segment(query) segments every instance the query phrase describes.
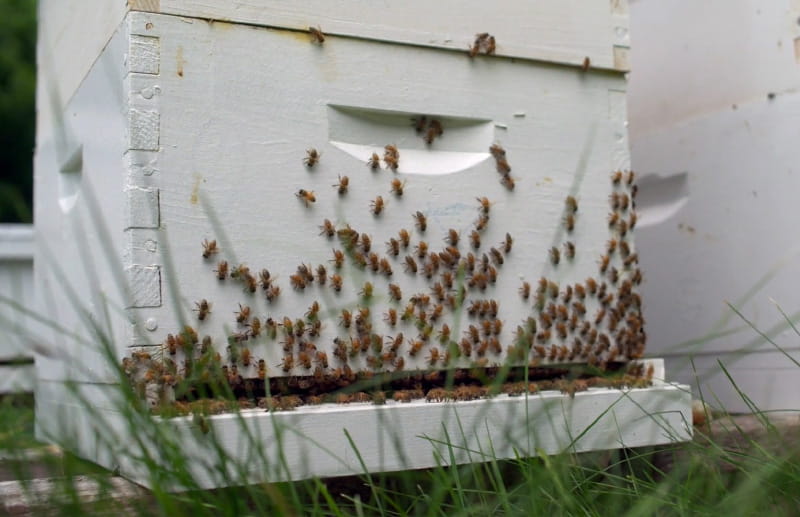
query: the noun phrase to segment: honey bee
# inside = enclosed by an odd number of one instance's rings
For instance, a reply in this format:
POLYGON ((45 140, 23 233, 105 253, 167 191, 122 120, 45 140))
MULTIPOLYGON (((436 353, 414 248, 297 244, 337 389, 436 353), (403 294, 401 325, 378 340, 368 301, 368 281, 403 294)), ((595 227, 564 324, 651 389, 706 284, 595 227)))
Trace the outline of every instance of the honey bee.
POLYGON ((321 264, 319 264, 316 269, 317 275, 317 282, 322 285, 325 285, 327 278, 327 271, 325 266, 321 264))
POLYGON ((325 37, 323 33, 319 27, 309 27, 308 29, 313 43, 321 44, 325 41, 325 37))
POLYGON ((303 290, 307 287, 307 283, 303 275, 299 274, 292 274, 290 277, 290 282, 293 288, 297 290, 303 290))
POLYGON ((384 147, 385 151, 384 156, 384 160, 386 164, 387 169, 397 170, 399 163, 399 152, 396 146, 389 144, 384 147))
POLYGON ((633 171, 628 171, 627 175, 626 176, 625 181, 628 186, 630 186, 634 183, 635 179, 635 172, 633 171))
POLYGON ((628 222, 622 219, 618 219, 620 220, 617 223, 617 230, 622 237, 626 236, 628 229, 628 222))
POLYGON ((387 250, 388 254, 395 257, 399 255, 400 247, 400 242, 394 238, 390 238, 390 240, 386 242, 387 250))
POLYGON ((409 351, 409 355, 413 357, 417 355, 421 350, 424 345, 425 344, 421 341, 419 340, 415 340, 410 343, 409 351))
POLYGON ((211 311, 210 310, 211 304, 205 299, 203 299, 199 302, 195 302, 196 307, 195 311, 198 312, 198 319, 201 321, 205 320, 208 315, 211 311))
POLYGON ((564 253, 567 259, 573 259, 575 256, 575 244, 570 241, 567 241, 564 245, 565 252, 564 253))
POLYGON ((313 320, 317 319, 320 308, 318 301, 314 301, 305 314, 305 315, 309 320, 313 320))
POLYGON ((493 247, 490 250, 490 255, 491 253, 493 263, 497 265, 503 265, 504 263, 504 259, 502 253, 497 249, 493 247))
POLYGON ((604 274, 607 270, 610 262, 610 257, 607 255, 603 255, 600 260, 600 264, 599 271, 604 274))
POLYGON ((470 234, 470 240, 471 244, 474 249, 479 249, 481 244, 481 238, 479 233, 475 230, 473 230, 470 234))
POLYGON ((529 282, 523 282, 522 286, 519 288, 519 292, 521 296, 524 300, 528 300, 530 296, 531 290, 531 286, 529 282))
POLYGON ((337 184, 331 185, 338 190, 338 194, 343 195, 348 192, 349 184, 349 176, 343 176, 339 175, 337 180, 339 180, 337 184))
POLYGON ((513 177, 509 174, 505 175, 501 178, 500 183, 510 191, 513 191, 515 187, 515 181, 513 177))
POLYGON ((420 241, 418 245, 415 247, 416 253, 418 258, 423 259, 427 256, 428 250, 428 245, 425 241, 420 241))
POLYGON ((307 156, 303 160, 303 162, 307 167, 312 168, 315 164, 319 162, 321 155, 315 148, 307 149, 307 156))
POLYGON ((560 260, 560 252, 557 247, 552 247, 549 252, 550 255, 550 259, 553 265, 558 265, 560 260))
POLYGON ((589 57, 587 55, 583 60, 581 66, 582 71, 584 72, 588 71, 591 65, 591 61, 589 57))
POLYGON ((331 286, 335 292, 340 292, 342 288, 342 278, 339 274, 335 274, 330 277, 331 282, 331 286))
POLYGON ((569 213, 576 213, 578 210, 578 204, 576 198, 573 196, 567 196, 565 200, 566 207, 569 213))
POLYGON ((491 55, 495 53, 496 49, 496 41, 494 36, 489 36, 487 40, 485 53, 488 55, 491 55))
POLYGON ((283 359, 281 366, 284 372, 289 372, 294 366, 294 356, 291 354, 286 354, 283 359))
POLYGON ((273 301, 279 296, 281 292, 281 288, 278 286, 271 286, 267 291, 266 297, 269 302, 273 301))
POLYGON ((487 226, 489 221, 489 218, 487 214, 481 214, 475 222, 475 230, 480 232, 484 230, 487 226))
POLYGON ((480 197, 475 199, 479 200, 478 201, 480 205, 479 209, 483 214, 487 214, 488 215, 490 208, 491 204, 487 197, 480 197))
POLYGON ((328 357, 326 353, 321 351, 318 351, 315 356, 315 362, 322 368, 328 368, 329 363, 328 362, 328 357))
POLYGON ((250 366, 250 365, 252 361, 252 354, 249 348, 245 347, 241 350, 240 360, 243 366, 250 366))
POLYGON ((622 171, 617 171, 613 172, 611 176, 612 182, 614 185, 618 185, 622 182, 623 175, 622 171))
POLYGON ((429 352, 429 357, 428 355, 427 361, 430 366, 435 366, 435 365, 440 359, 440 355, 439 351, 436 347, 432 347, 429 352))
POLYGON ((379 269, 381 273, 388 277, 393 276, 393 272, 390 262, 385 258, 381 258, 379 264, 379 269))
POLYGON ((417 211, 413 216, 415 220, 415 225, 420 232, 425 232, 427 228, 427 219, 425 215, 421 212, 417 211))
POLYGON ((571 233, 574 229, 575 225, 575 217, 573 214, 569 214, 564 217, 564 224, 567 231, 567 232, 571 233))
POLYGON ((237 323, 244 324, 250 317, 251 310, 249 306, 243 306, 239 303, 239 310, 240 311, 233 313, 237 315, 236 319, 237 323))
POLYGON ((489 151, 492 155, 494 158, 498 159, 505 156, 506 152, 503 147, 499 144, 495 143, 495 144, 491 145, 489 149, 489 151))
POLYGON ((235 267, 230 273, 230 277, 234 279, 238 279, 243 277, 249 273, 249 269, 245 264, 241 264, 235 267))
POLYGON ((255 277, 249 274, 244 276, 244 282, 246 286, 247 291, 251 293, 255 293, 257 289, 257 281, 255 277))
POLYGON ((305 351, 300 351, 298 355, 297 359, 301 366, 309 371, 312 367, 311 356, 305 351))
POLYGON ((218 253, 219 249, 218 250, 216 239, 209 242, 206 238, 202 243, 203 251, 202 255, 204 259, 208 259, 212 254, 218 253))
POLYGON ((405 181, 402 182, 396 178, 391 181, 391 192, 398 197, 402 196, 404 192, 404 187, 406 183, 405 181))
POLYGON ((511 167, 504 155, 502 156, 496 157, 496 168, 497 172, 506 177, 511 171, 511 167))
POLYGON ((367 164, 373 171, 377 170, 380 166, 380 158, 378 154, 373 152, 370 158, 368 159, 367 164))
POLYGON ((405 256, 405 270, 406 272, 410 272, 414 274, 416 274, 418 270, 417 264, 413 257, 409 256, 405 256))
POLYGON ((267 373, 266 362, 263 358, 258 361, 258 375, 259 379, 264 380, 266 377, 267 373))
POLYGON ((372 210, 373 215, 377 216, 381 214, 384 208, 385 204, 384 200, 383 200, 382 196, 377 196, 370 204, 371 212, 372 210))
MULTIPOLYGON (((333 258, 331 261, 336 269, 340 269, 343 265, 345 257, 343 252, 339 250, 333 249, 333 258)), ((319 273, 319 266, 318 271, 319 273)))
POLYGON ((402 298, 402 293, 401 289, 397 284, 391 283, 389 286, 390 298, 396 301, 400 301, 402 298))
POLYGON ((585 282, 588 293, 593 296, 597 293, 597 283, 595 279, 590 277, 591 278, 587 278, 585 282))
POLYGON ((374 290, 372 283, 368 282, 365 282, 363 288, 359 293, 363 298, 371 298, 373 294, 373 288, 374 290))
POLYGON ((218 263, 217 268, 214 272, 215 272, 218 280, 223 280, 226 278, 228 271, 228 265, 227 261, 222 261, 218 263))
POLYGON ((633 230, 636 225, 638 218, 637 214, 635 211, 631 211, 629 216, 629 220, 628 225, 631 230, 633 230))
POLYGON ((387 154, 383 157, 386 164, 386 168, 395 171, 399 168, 399 155, 393 155, 387 154))
POLYGON ((506 233, 504 241, 499 244, 503 247, 504 252, 507 254, 511 251, 513 243, 513 239, 509 233, 506 233))
POLYGON ((316 200, 316 198, 313 191, 308 191, 304 189, 299 189, 295 196, 303 201, 306 207, 308 207, 310 203, 314 203, 316 200))

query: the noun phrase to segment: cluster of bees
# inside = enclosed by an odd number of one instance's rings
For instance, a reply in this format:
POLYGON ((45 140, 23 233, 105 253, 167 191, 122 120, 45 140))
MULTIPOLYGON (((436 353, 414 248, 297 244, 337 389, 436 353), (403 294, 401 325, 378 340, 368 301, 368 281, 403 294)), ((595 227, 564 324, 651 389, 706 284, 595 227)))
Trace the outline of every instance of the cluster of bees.
MULTIPOLYGON (((240 284, 243 292, 254 297, 260 290, 269 308, 284 292, 299 297, 324 289, 341 297, 348 272, 359 271, 358 305, 321 313, 319 300, 312 301, 303 315, 256 315, 247 302, 233 309, 233 327, 220 346, 187 324, 177 335, 168 334, 158 354, 137 352, 123 362, 124 371, 143 394, 152 385, 163 399, 197 397, 203 386, 224 385, 238 395, 257 400, 259 393, 275 395, 262 398, 261 407, 284 409, 303 403, 397 400, 467 400, 488 394, 484 381, 502 366, 518 371, 575 362, 586 363, 595 374, 642 356, 645 343, 640 295, 635 290, 642 280, 637 257, 628 239, 636 224, 634 172, 612 173, 608 223, 611 238, 598 262, 598 274, 568 286, 543 276, 533 283, 522 279, 517 291, 529 314, 514 325, 501 318, 503 303, 518 305, 519 301, 496 299, 491 294, 509 260, 513 260, 514 238, 509 232, 499 243, 485 243, 493 206, 488 197, 476 197, 473 223, 462 232, 449 227, 442 241, 431 239, 426 212, 411 212, 407 225, 378 239, 349 225, 322 220, 318 236, 332 246, 331 258, 324 264, 298 264, 283 287, 266 267, 255 273, 246 264, 231 265, 215 257, 222 252, 214 239, 202 241, 202 260, 217 264, 212 271, 217 283, 240 284), (364 381, 377 382, 376 394, 341 393, 341 388, 364 381), (404 278, 419 278, 428 288, 413 293, 403 292, 404 278), (443 370, 453 370, 459 385, 445 389, 443 370), (253 352, 266 348, 264 358, 253 352)), ((488 148, 503 185, 511 192, 514 186, 506 151, 497 143, 488 148)), ((366 165, 377 174, 382 160, 387 170, 396 171, 400 153, 394 145, 386 145, 383 158, 374 152, 366 165)), ((568 195, 564 201, 563 225, 568 236, 574 232, 579 211, 578 199, 568 195)), ((552 266, 575 259, 576 245, 570 240, 547 251, 552 266)), ((422 115, 413 120, 415 132, 439 136, 444 132, 440 122, 422 115)), ((214 317, 210 300, 196 300, 193 311, 199 323, 214 317)), ((301 161, 309 170, 318 166, 322 154, 311 147, 301 161)), ((313 190, 301 189, 295 194, 309 210, 317 200, 313 190)), ((373 217, 381 217, 387 202, 379 195, 368 205, 373 217)), ((340 198, 348 193, 349 177, 340 175, 333 187, 340 198)), ((403 197, 406 181, 392 177, 389 193, 403 197)), ((557 389, 572 393, 591 382, 578 379, 557 389)), ((475 42, 488 45, 488 36, 475 42)))

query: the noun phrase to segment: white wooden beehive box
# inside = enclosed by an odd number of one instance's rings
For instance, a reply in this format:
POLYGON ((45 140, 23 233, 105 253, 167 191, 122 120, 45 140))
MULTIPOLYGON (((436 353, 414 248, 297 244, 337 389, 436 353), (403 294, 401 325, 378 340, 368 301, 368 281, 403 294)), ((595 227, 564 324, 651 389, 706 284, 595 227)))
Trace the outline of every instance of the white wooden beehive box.
MULTIPOLYGON (((68 70, 74 88, 40 86, 41 124, 36 158, 37 258, 40 311, 61 324, 53 339, 61 352, 39 362, 38 422, 41 435, 71 428, 83 437, 76 446, 97 462, 119 466, 114 450, 99 450, 79 417, 65 417, 62 380, 78 379, 87 397, 110 410, 115 371, 93 345, 99 339, 82 329, 95 325, 109 333, 116 362, 137 352, 168 359, 180 377, 185 359, 201 353, 163 345, 168 335, 178 336, 187 324, 209 339, 229 373, 247 379, 339 379, 345 363, 353 372, 398 371, 408 371, 513 364, 603 363, 640 357, 644 343, 637 303, 621 285, 636 285, 636 264, 616 252, 603 264, 610 238, 633 245, 630 230, 609 223, 610 211, 627 223, 632 218, 631 185, 612 182, 612 171, 628 169, 625 105, 626 2, 588 2, 515 3, 497 12, 479 3, 395 4, 379 8, 367 2, 310 2, 301 9, 287 2, 208 3, 187 1, 129 2, 132 11, 117 5, 118 25, 78 82, 68 70), (360 335, 342 323, 342 312, 369 308, 367 337, 380 336, 383 347, 352 348, 360 335), (368 251, 362 237, 337 270, 332 250, 347 251, 341 236, 322 232, 326 218, 339 230, 350 227, 373 241, 368 251), (319 332, 289 338, 284 318, 314 326, 306 313, 318 302, 319 332), (497 39, 495 54, 469 57, 468 46, 485 30, 497 39), (383 158, 385 145, 397 146, 398 168, 367 166, 373 152, 383 158), (325 266, 325 277, 301 282, 296 277, 299 265, 325 266), (490 146, 502 145, 514 184, 500 174, 490 146), (386 244, 402 230, 410 232, 410 244, 395 256, 386 244), (533 320, 538 324, 523 355, 518 329, 533 320), (400 317, 412 299, 427 297, 407 322, 400 317), (468 355, 463 350, 471 324, 481 333, 468 355), (590 278, 606 292, 579 296, 577 283, 589 291, 590 278), (427 144, 424 137, 434 119, 444 130, 427 144), (405 337, 396 354, 390 354, 388 341, 402 332, 405 337), (445 249, 450 228, 460 236, 456 251, 445 249), (310 26, 324 30, 325 42, 311 41, 310 26), (303 162, 310 148, 321 154, 313 167, 303 162), (610 324, 609 313, 623 297, 628 301, 610 324), (347 344, 347 358, 336 355, 335 339, 347 344), (204 257, 203 241, 216 241, 216 252, 204 257), (432 252, 439 256, 439 269, 426 273, 432 252), (208 300, 211 310, 199 320, 198 302, 208 300), (403 299, 391 300, 390 284, 397 284, 403 299), (335 187, 345 175, 350 179, 346 194, 335 187), (476 302, 487 308, 489 315, 471 314, 476 302), (486 225, 472 238, 481 215, 489 215, 486 225), (541 298, 536 295, 541 277, 549 283, 541 298), (231 277, 244 264, 252 276, 231 277), (413 126, 423 115, 427 122, 420 134, 413 126), (430 248, 424 259, 417 253, 422 241, 430 248), (403 186, 402 197, 392 190, 393 179, 403 186), (374 287, 371 298, 363 295, 367 281, 374 287), (262 333, 252 331, 255 317, 262 323, 262 333), (577 212, 566 203, 568 195, 577 200, 577 212), (520 291, 526 281, 532 288, 528 298, 520 291), (262 281, 261 270, 269 270, 269 286, 262 281), (628 206, 610 208, 610 197, 628 206), (425 229, 411 215, 424 214, 425 229), (462 267, 445 267, 452 256, 462 267), (279 324, 271 337, 269 319, 279 324), (244 306, 251 314, 237 322, 244 306), (436 283, 446 291, 438 300, 436 283), (505 250, 506 233, 514 242, 505 250)), ((677 432, 664 434, 662 422, 636 444, 654 444, 686 436, 687 395, 673 386, 651 387, 655 406, 677 409, 665 422, 677 432)), ((45 31, 40 40, 40 62, 63 66, 45 31)), ((351 467, 274 476, 285 478, 346 473, 357 467, 350 457, 351 467)), ((404 468, 429 465, 433 456, 426 452, 404 468)), ((401 468, 401 464, 369 463, 376 469, 401 468)), ((255 426, 272 414, 254 413, 255 426)), ((332 422, 343 409, 327 408, 332 422)), ((584 448, 612 446, 602 440, 584 448)), ((135 465, 122 469, 135 478, 135 465)))

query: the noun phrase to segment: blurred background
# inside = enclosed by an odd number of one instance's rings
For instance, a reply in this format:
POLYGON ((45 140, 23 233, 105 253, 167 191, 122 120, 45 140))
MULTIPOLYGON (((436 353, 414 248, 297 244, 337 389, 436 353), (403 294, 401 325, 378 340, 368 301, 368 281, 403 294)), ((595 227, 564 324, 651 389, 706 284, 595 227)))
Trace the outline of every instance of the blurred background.
POLYGON ((27 223, 32 222, 32 164, 35 130, 35 100, 36 32, 36 0, 0 0, 0 122, 0 206, 0 223, 19 222, 27 223))

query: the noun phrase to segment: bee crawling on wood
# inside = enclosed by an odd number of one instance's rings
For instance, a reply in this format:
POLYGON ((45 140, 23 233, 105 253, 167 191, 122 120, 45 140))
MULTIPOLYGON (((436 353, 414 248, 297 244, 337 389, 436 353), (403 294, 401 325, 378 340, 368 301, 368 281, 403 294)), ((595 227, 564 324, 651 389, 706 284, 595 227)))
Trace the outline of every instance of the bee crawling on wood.
POLYGON ((396 146, 389 144, 385 146, 384 161, 386 164, 386 168, 396 171, 399 165, 399 152, 396 146))
POLYGON ((315 148, 310 148, 306 150, 307 156, 303 160, 303 162, 307 167, 312 168, 315 164, 319 162, 321 155, 315 148))
POLYGON ((383 200, 382 196, 377 196, 370 204, 371 212, 372 210, 373 215, 377 216, 381 214, 384 208, 385 204, 384 200, 383 200))
POLYGON ((368 159, 367 164, 373 171, 379 169, 380 165, 380 156, 376 153, 373 152, 370 158, 368 159))
POLYGON ((311 27, 311 25, 308 29, 311 35, 312 43, 316 43, 321 45, 325 41, 325 37, 323 32, 322 32, 320 27, 311 27))
POLYGON ((310 203, 316 202, 316 198, 313 191, 308 191, 304 189, 300 189, 295 195, 304 202, 305 206, 308 207, 310 203))
POLYGON ((404 181, 401 182, 399 179, 396 178, 391 181, 391 193, 395 194, 397 197, 401 197, 403 195, 406 182, 404 181))
POLYGON ((203 299, 199 302, 195 302, 196 307, 195 311, 198 312, 198 319, 202 321, 205 320, 208 315, 211 311, 210 310, 211 304, 205 299, 203 299))
POLYGON ((339 194, 343 195, 347 193, 349 185, 349 180, 348 176, 343 176, 339 175, 338 180, 339 178, 339 183, 331 185, 337 189, 339 194))
POLYGON ((203 255, 202 253, 203 258, 207 259, 213 254, 218 253, 219 249, 218 250, 216 239, 209 242, 206 238, 202 243, 203 249, 203 255))

